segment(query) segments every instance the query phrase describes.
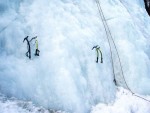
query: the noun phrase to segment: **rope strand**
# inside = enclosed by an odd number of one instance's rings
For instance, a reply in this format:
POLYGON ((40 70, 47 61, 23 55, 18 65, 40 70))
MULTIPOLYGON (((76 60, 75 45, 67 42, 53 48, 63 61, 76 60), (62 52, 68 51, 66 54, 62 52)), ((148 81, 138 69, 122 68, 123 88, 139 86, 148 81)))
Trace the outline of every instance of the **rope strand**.
MULTIPOLYGON (((103 17, 101 11, 101 7, 99 5, 97 0, 96 1, 96 2, 100 16, 103 23, 106 34, 109 46, 111 56, 111 60, 112 64, 111 62, 112 66, 114 78, 114 82, 115 80, 116 81, 115 76, 114 63, 113 59, 112 50, 109 38, 108 32, 106 26, 104 22, 105 20, 103 22, 103 17)), ((117 85, 116 82, 115 82, 115 85, 117 85)))
POLYGON ((109 34, 112 41, 116 51, 118 59, 119 59, 119 63, 121 70, 121 71, 123 78, 124 81, 128 90, 132 93, 132 95, 142 99, 146 101, 150 102, 150 100, 148 100, 142 97, 135 94, 129 87, 126 81, 124 74, 122 65, 118 50, 113 38, 110 30, 105 17, 102 9, 100 4, 99 0, 95 0, 99 11, 100 16, 104 26, 108 41, 110 47, 111 57, 113 69, 114 78, 115 76, 114 67, 114 63, 112 55, 112 50, 109 37, 109 34))

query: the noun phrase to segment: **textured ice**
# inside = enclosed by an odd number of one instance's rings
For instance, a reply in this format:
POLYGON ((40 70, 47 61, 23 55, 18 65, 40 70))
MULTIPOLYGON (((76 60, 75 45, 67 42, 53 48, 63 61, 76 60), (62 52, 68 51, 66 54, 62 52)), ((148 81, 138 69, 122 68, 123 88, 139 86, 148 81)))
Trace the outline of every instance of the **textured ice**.
MULTIPOLYGON (((134 96, 128 91, 122 88, 118 88, 117 97, 114 103, 106 104, 101 103, 94 107, 92 109, 91 113, 150 113, 150 103, 146 101, 141 99, 134 96)), ((150 99, 150 96, 145 96, 144 98, 150 99)))
MULTIPOLYGON (((15 97, 22 100, 30 100, 35 104, 49 109, 62 110, 79 113, 84 113, 89 112, 92 105, 95 105, 101 102, 105 103, 109 103, 115 99, 116 88, 113 82, 113 77, 109 47, 103 25, 100 19, 95 1, 93 0, 20 0, 0 0, 0 16, 1 14, 0 23, 0 92, 1 92, 9 97, 15 97), (27 36, 28 34, 30 39, 34 36, 38 36, 40 55, 40 57, 34 57, 33 55, 35 50, 33 42, 32 45, 32 60, 30 60, 25 56, 26 48, 26 43, 23 43, 23 38, 27 36), (104 64, 99 64, 95 63, 96 58, 95 51, 91 50, 94 45, 100 45, 104 59, 104 64)), ((149 48, 150 50, 149 40, 150 20, 144 8, 144 4, 143 0, 106 0, 100 2, 118 50, 121 60, 125 77, 130 88, 135 92, 146 95, 150 94, 150 86, 149 82, 150 78, 150 60, 149 62, 150 55, 149 48)), ((121 82, 123 81, 121 77, 120 70, 118 66, 117 57, 116 58, 115 67, 121 82)))

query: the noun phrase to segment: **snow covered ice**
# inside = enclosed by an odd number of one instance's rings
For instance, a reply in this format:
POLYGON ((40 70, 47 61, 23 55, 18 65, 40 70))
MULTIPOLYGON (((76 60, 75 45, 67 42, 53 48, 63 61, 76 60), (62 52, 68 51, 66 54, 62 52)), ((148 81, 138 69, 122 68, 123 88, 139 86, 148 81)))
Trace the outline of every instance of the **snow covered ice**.
POLYGON ((65 113, 67 112, 60 111, 56 111, 49 109, 45 109, 42 107, 38 107, 34 105, 31 101, 25 101, 19 100, 15 98, 9 98, 1 94, 0 95, 0 113, 65 113))
MULTIPOLYGON (((148 102, 145 102, 145 101, 134 96, 128 91, 122 88, 117 88, 120 90, 117 92, 117 96, 115 97, 117 97, 114 103, 106 104, 101 103, 96 106, 92 108, 92 112, 90 113, 150 113, 150 106, 148 102)), ((150 99, 150 95, 149 97, 145 97, 148 98, 150 99)))
MULTIPOLYGON (((96 4, 94 0, 12 0, 1 0, 0 3, 0 77, 0 92, 8 97, 14 97, 22 101, 32 101, 37 106, 41 106, 48 109, 60 110, 73 113, 87 113, 91 112, 91 107, 100 103, 100 109, 102 103, 103 107, 102 110, 108 108, 104 105, 115 102, 113 108, 115 110, 118 103, 116 94, 117 90, 115 85, 113 82, 113 74, 109 46, 103 24, 102 24, 96 4), (38 36, 40 54, 39 58, 34 56, 34 44, 32 44, 32 60, 30 60, 25 56, 26 50, 26 43, 23 43, 23 39, 28 35, 30 39, 35 36, 38 36), (95 63, 96 58, 95 51, 90 50, 96 45, 100 45, 103 55, 103 64, 99 64, 95 63)), ((150 95, 150 60, 149 62, 150 54, 149 34, 150 26, 150 18, 146 12, 143 0, 100 0, 101 6, 118 50, 122 65, 125 78, 131 90, 143 96, 150 95)), ((121 71, 118 65, 117 58, 114 57, 115 61, 115 70, 117 74, 117 79, 120 84, 118 85, 125 87, 120 72, 121 71)), ((145 109, 145 113, 150 113, 149 108, 150 104, 139 99, 139 101, 135 101, 128 106, 134 106, 135 103, 141 106, 140 101, 144 103, 145 109)), ((126 106, 122 105, 122 109, 126 109, 119 112, 123 113, 127 113, 126 106)), ((6 112, 0 106, 0 110, 4 113, 6 112)), ((19 107, 13 106, 16 111, 19 107)), ((22 110, 18 112, 25 113, 22 110)), ((130 98, 135 98, 129 95, 130 98)), ((124 98, 121 97, 122 102, 124 98)), ((0 104, 3 106, 6 104, 0 104)))

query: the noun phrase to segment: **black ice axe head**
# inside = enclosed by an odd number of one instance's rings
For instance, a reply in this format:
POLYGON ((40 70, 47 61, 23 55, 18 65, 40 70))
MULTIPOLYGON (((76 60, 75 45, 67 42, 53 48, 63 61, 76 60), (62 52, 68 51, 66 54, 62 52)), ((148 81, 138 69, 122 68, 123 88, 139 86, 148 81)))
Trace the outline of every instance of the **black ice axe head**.
POLYGON ((28 37, 30 36, 28 36, 24 38, 23 42, 26 40, 28 40, 28 37))
POLYGON ((98 47, 98 45, 94 46, 93 45, 92 51, 93 49, 98 47))

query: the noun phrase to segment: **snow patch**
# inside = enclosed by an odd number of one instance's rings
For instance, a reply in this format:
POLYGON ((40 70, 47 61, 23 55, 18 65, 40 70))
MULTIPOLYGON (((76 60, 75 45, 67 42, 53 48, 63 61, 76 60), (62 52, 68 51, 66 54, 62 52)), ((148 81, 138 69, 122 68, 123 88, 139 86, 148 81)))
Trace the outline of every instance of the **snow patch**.
MULTIPOLYGON (((90 113, 150 113, 150 103, 144 100, 132 95, 129 91, 125 89, 120 87, 120 89, 119 87, 116 95, 116 99, 115 102, 113 102, 109 104, 105 104, 101 103, 92 108, 92 112, 90 113)), ((144 96, 140 95, 143 97, 150 100, 150 96, 144 96)))

